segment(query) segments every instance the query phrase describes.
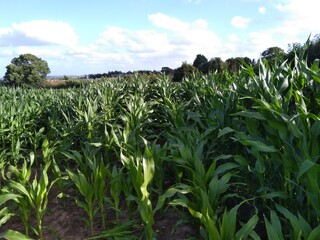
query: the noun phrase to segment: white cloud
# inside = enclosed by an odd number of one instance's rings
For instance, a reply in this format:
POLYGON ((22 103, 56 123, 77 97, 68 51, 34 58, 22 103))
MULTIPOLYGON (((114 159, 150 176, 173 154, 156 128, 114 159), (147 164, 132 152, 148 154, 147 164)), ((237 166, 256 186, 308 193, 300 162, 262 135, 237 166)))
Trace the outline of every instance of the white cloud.
POLYGON ((21 47, 17 47, 15 51, 15 55, 25 54, 30 53, 34 55, 43 57, 48 58, 66 59, 65 52, 66 50, 58 47, 38 46, 39 47, 25 46, 19 46, 21 47))
POLYGON ((320 21, 320 16, 317 12, 317 6, 319 6, 318 0, 307 0, 303 1, 297 0, 274 0, 271 1, 280 12, 281 18, 278 18, 275 27, 265 28, 255 32, 251 32, 246 36, 242 38, 246 40, 241 44, 242 50, 240 51, 248 51, 250 57, 255 57, 252 55, 258 56, 263 51, 270 47, 277 46, 285 50, 286 51, 289 44, 297 42, 301 43, 305 42, 310 33, 314 35, 320 32, 318 24, 320 21))
POLYGON ((0 37, 2 37, 6 35, 8 35, 13 31, 9 28, 0 28, 0 37))
MULTIPOLYGON (((229 37, 229 42, 234 44, 232 46, 238 45, 235 51, 235 55, 246 55, 252 58, 257 58, 261 52, 270 47, 277 46, 285 50, 286 51, 289 44, 297 42, 300 43, 304 43, 307 39, 310 33, 314 35, 320 32, 319 29, 320 16, 317 12, 320 5, 319 0, 307 0, 303 1, 299 0, 271 0, 271 2, 275 8, 279 10, 279 16, 276 21, 274 27, 264 28, 258 31, 251 32, 240 37, 242 42, 232 42, 232 37, 229 37)), ((261 10, 257 10, 261 13, 261 10)))
POLYGON ((180 20, 176 18, 173 18, 169 16, 162 13, 154 13, 156 14, 152 14, 148 15, 148 18, 151 23, 155 26, 161 28, 173 31, 185 31, 189 28, 189 24, 180 20))
POLYGON ((251 49, 252 52, 259 53, 265 50, 270 47, 274 46, 276 43, 271 33, 267 31, 263 31, 261 32, 253 32, 249 34, 248 48, 251 49))
POLYGON ((200 4, 202 1, 203 0, 187 0, 189 3, 200 4))
POLYGON ((261 14, 265 14, 266 12, 266 7, 262 6, 261 6, 258 8, 258 12, 261 14))
MULTIPOLYGON (((194 60, 195 56, 200 53, 212 56, 220 56, 220 52, 222 48, 222 40, 213 31, 209 29, 208 22, 203 19, 198 19, 191 22, 185 22, 162 13, 148 14, 148 19, 156 28, 153 30, 131 30, 118 27, 107 27, 105 31, 101 33, 95 45, 96 51, 112 54, 118 58, 119 63, 127 64, 127 68, 144 69, 160 69, 164 66, 178 67, 182 61, 186 61, 190 62, 194 60)), ((102 56, 101 61, 105 61, 102 56)), ((107 55, 104 57, 111 57, 107 55)))
POLYGON ((261 0, 240 0, 243 2, 250 3, 254 3, 261 2, 261 0))
POLYGON ((320 16, 318 12, 320 5, 319 0, 303 0, 305 1, 297 0, 291 0, 284 3, 280 3, 276 5, 277 9, 283 12, 283 15, 287 16, 284 24, 292 29, 295 28, 300 32, 319 33, 319 28, 320 16))
POLYGON ((165 33, 160 33, 153 30, 130 30, 118 27, 108 27, 104 32, 100 34, 100 38, 97 43, 111 49, 116 47, 117 51, 123 51, 128 53, 158 52, 156 51, 165 52, 171 49, 169 45, 167 37, 165 33))
POLYGON ((13 23, 11 27, 7 28, 0 28, 0 46, 19 46, 24 45, 24 46, 47 45, 66 45, 71 46, 76 44, 78 40, 78 37, 71 26, 64 22, 59 21, 37 20, 38 21, 33 21, 17 23, 13 23))
POLYGON ((70 50, 77 48, 78 42, 78 37, 72 27, 67 23, 59 21, 37 20, 35 21, 31 21, 18 23, 14 23, 8 27, 0 27, 0 62, 3 67, 0 71, 0 77, 5 71, 5 66, 10 63, 13 57, 15 57, 21 54, 30 53, 40 57, 47 61, 52 73, 54 68, 56 72, 64 71, 73 71, 65 67, 68 66, 68 62, 73 63, 77 62, 77 56, 68 54, 70 50))
POLYGON ((228 36, 228 40, 231 42, 239 42, 240 39, 239 38, 237 34, 231 34, 228 36))
POLYGON ((236 16, 232 18, 231 22, 232 26, 236 27, 237 28, 244 28, 248 27, 248 26, 251 22, 252 20, 249 18, 247 18, 239 16, 236 16))

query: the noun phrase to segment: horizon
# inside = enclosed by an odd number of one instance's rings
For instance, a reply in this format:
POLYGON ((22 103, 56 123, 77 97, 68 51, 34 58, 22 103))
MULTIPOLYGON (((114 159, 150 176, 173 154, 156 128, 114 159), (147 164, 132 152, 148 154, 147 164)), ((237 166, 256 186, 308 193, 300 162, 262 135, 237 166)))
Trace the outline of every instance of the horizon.
POLYGON ((160 71, 162 67, 178 68, 185 61, 191 64, 198 53, 210 58, 219 57, 224 61, 229 58, 246 57, 257 60, 262 52, 268 48, 276 46, 287 52, 289 44, 296 43, 304 44, 311 33, 311 38, 320 32, 318 25, 320 17, 316 12, 320 4, 317 0, 306 0, 302 2, 298 0, 227 0, 219 2, 204 0, 177 0, 173 2, 169 0, 120 0, 116 2, 75 0, 48 2, 44 4, 39 0, 26 1, 22 0, 0 2, 0 8, 6 10, 2 12, 0 27, 0 80, 5 75, 6 67, 14 57, 27 53, 33 54, 48 62, 51 72, 48 76, 53 75, 82 75, 107 72, 116 70, 124 72, 142 70, 160 71))

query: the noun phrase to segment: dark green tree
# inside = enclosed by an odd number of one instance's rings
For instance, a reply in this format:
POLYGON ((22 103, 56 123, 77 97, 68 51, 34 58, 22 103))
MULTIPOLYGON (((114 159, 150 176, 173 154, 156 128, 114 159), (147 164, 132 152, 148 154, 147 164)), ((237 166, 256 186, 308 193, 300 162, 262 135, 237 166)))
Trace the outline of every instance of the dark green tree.
POLYGON ((320 34, 316 34, 310 44, 309 48, 307 49, 308 59, 308 63, 311 64, 317 59, 320 59, 320 34))
POLYGON ((207 58, 203 55, 199 54, 198 54, 195 59, 193 63, 193 66, 199 69, 200 70, 202 65, 208 62, 207 58))
POLYGON ((209 73, 210 72, 221 72, 223 67, 223 63, 224 63, 220 57, 216 57, 209 60, 209 61, 205 63, 200 66, 200 71, 205 74, 209 73))
POLYGON ((182 81, 185 77, 189 77, 196 73, 200 71, 195 67, 194 66, 189 64, 185 62, 183 62, 181 67, 178 68, 174 70, 174 74, 172 80, 172 81, 177 82, 178 82, 182 81))
POLYGON ((238 73, 239 70, 241 65, 242 58, 229 58, 225 61, 224 66, 224 68, 231 72, 235 74, 238 73))
POLYGON ((267 60, 270 66, 274 65, 276 62, 280 62, 280 63, 284 61, 286 57, 286 54, 284 50, 278 47, 271 47, 262 52, 261 57, 261 59, 267 60))
POLYGON ((295 56, 296 55, 301 59, 303 59, 307 61, 308 65, 312 65, 315 59, 320 59, 320 34, 316 34, 312 40, 311 41, 310 36, 304 44, 298 43, 289 44, 288 46, 287 57, 289 63, 292 63, 295 56))
POLYGON ((244 57, 243 60, 246 64, 251 65, 255 64, 253 63, 255 62, 248 57, 244 57))
POLYGON ((210 61, 212 65, 211 64, 211 69, 210 69, 211 71, 220 72, 222 71, 224 61, 223 63, 223 61, 220 57, 216 57, 210 60, 210 61))
POLYGON ((9 85, 20 86, 26 85, 39 86, 45 80, 48 73, 50 73, 50 70, 46 61, 31 54, 21 54, 20 56, 12 59, 11 64, 7 65, 7 70, 4 77, 4 83, 9 85))
POLYGON ((300 43, 293 43, 288 45, 287 58, 289 63, 292 62, 295 56, 295 55, 300 56, 303 52, 303 45, 300 43))

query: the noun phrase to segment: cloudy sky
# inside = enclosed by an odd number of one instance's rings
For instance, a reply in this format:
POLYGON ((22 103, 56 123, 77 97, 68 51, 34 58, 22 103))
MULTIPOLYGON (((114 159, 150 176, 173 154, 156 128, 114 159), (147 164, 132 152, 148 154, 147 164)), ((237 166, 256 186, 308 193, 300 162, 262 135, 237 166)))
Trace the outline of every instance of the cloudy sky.
POLYGON ((224 60, 230 57, 248 57, 257 59, 261 52, 272 46, 277 46, 287 50, 288 44, 296 42, 304 43, 309 35, 313 36, 320 32, 319 0, 13 0, 0 0, 0 78, 5 75, 6 67, 13 58, 25 53, 31 53, 47 61, 51 70, 51 75, 77 75, 106 72, 116 70, 127 71, 140 70, 160 70, 164 65, 175 69, 184 61, 192 63, 197 54, 203 54, 209 59, 213 57, 220 57, 224 60))

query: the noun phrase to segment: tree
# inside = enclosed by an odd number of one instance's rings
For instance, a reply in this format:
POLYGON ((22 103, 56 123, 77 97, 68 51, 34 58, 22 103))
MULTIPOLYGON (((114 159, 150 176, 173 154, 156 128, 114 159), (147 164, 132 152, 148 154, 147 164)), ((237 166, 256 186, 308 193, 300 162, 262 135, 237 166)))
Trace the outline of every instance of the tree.
MULTIPOLYGON (((299 56, 303 54, 303 45, 300 43, 293 43, 288 45, 287 58, 289 63, 292 62, 295 56, 295 55, 299 56)), ((302 55, 301 57, 303 57, 302 55)))
POLYGON ((286 58, 286 54, 284 50, 278 47, 271 47, 262 52, 261 57, 263 59, 267 60, 270 66, 276 63, 277 62, 281 62, 286 58))
POLYGON ((194 64, 192 65, 200 70, 201 66, 209 61, 207 59, 204 55, 198 54, 195 59, 193 63, 194 64))
POLYGON ((308 55, 308 63, 311 65, 314 61, 315 60, 320 58, 320 34, 316 34, 311 42, 309 47, 307 51, 308 55))
POLYGON ((219 57, 214 57, 216 58, 212 58, 210 61, 211 65, 211 67, 209 67, 209 71, 220 72, 222 71, 223 63, 222 59, 219 57))
POLYGON ((200 70, 202 73, 206 74, 210 72, 220 72, 222 71, 223 63, 222 59, 220 57, 216 57, 209 60, 209 61, 205 63, 200 66, 200 70))
POLYGON ((21 54, 20 56, 12 59, 11 64, 7 66, 7 70, 4 77, 4 83, 10 85, 18 86, 27 85, 32 85, 34 86, 39 85, 45 80, 48 73, 50 73, 50 70, 46 61, 31 54, 21 54))
POLYGON ((310 35, 308 39, 305 44, 297 43, 290 44, 288 45, 288 49, 287 58, 289 63, 293 63, 292 62, 296 54, 301 60, 301 58, 308 61, 307 62, 309 66, 313 64, 314 60, 319 59, 320 57, 320 34, 316 34, 313 39, 314 40, 310 40, 310 35))
POLYGON ((229 58, 225 61, 224 68, 227 69, 229 70, 227 71, 233 72, 231 73, 237 74, 240 68, 242 59, 240 58, 229 58))
POLYGON ((252 60, 248 57, 244 57, 243 60, 243 62, 249 65, 253 65, 254 61, 252 60))
POLYGON ((162 73, 167 74, 165 75, 170 75, 174 74, 174 70, 168 67, 162 67, 161 72, 162 73))
POLYGON ((174 74, 172 80, 172 81, 177 82, 179 82, 183 80, 183 78, 193 76, 191 75, 199 71, 198 70, 198 69, 191 65, 185 62, 183 62, 182 66, 176 69, 175 68, 174 74))

